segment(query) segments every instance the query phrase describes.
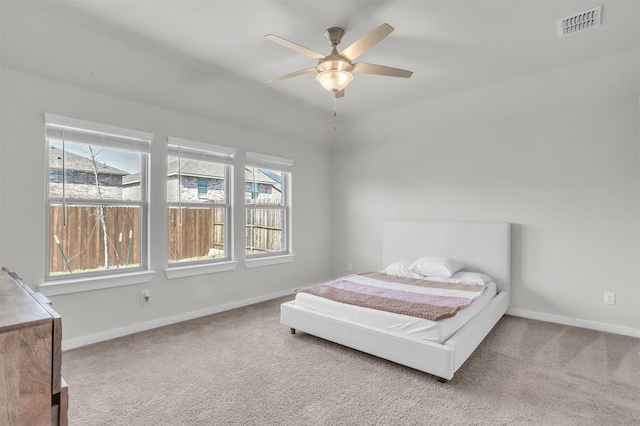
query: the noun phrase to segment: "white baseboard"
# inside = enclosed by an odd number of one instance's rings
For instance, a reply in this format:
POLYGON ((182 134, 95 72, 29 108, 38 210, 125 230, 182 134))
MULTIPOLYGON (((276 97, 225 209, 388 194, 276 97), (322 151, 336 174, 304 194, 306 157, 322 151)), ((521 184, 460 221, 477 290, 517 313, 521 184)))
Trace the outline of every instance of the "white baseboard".
POLYGON ((520 317, 566 325, 590 329, 617 334, 630 336, 640 338, 640 330, 629 327, 620 326, 568 317, 560 316, 532 311, 510 308, 506 314, 520 317))
POLYGON ((290 289, 238 301, 172 316, 135 324, 94 334, 66 340, 62 340, 62 350, 68 350, 124 336, 156 328, 226 311, 233 309, 258 303, 290 295, 294 295, 295 289, 290 289))
MULTIPOLYGON (((199 310, 136 324, 76 338, 62 341, 62 350, 68 350, 132 334, 193 319, 221 312, 294 294, 294 289, 290 289, 222 305, 215 306, 199 310)), ((509 315, 590 329, 640 338, 640 330, 632 328, 554 315, 532 311, 511 308, 506 312, 509 315)))

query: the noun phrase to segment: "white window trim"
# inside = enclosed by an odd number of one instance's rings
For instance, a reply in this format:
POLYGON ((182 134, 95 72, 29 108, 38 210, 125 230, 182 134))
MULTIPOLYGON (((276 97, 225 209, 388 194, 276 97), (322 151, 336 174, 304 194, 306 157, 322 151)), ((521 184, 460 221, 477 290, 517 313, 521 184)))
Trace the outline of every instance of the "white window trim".
MULTIPOLYGON (((286 250, 272 253, 252 254, 246 254, 246 247, 244 248, 245 252, 245 268, 252 268, 277 264, 292 262, 294 257, 292 243, 292 201, 291 174, 293 160, 286 158, 248 151, 245 151, 245 166, 261 167, 262 168, 283 172, 287 174, 283 181, 284 188, 283 195, 285 203, 283 206, 279 206, 284 212, 285 216, 286 238, 286 250)), ((253 205, 249 208, 268 208, 272 206, 253 205)), ((245 215, 248 207, 245 203, 245 215)))
POLYGON ((164 272, 167 279, 173 279, 215 273, 235 270, 239 262, 231 260, 232 261, 225 261, 213 263, 191 265, 185 266, 177 266, 164 269, 164 272))
POLYGON ((140 284, 149 283, 156 271, 141 271, 131 273, 102 276, 94 276, 71 279, 60 280, 39 284, 39 290, 46 296, 52 296, 83 292, 116 287, 140 284))
POLYGON ((230 164, 233 164, 233 160, 237 149, 218 145, 210 144, 171 136, 167 136, 168 144, 177 147, 192 149, 198 151, 203 151, 207 153, 219 156, 221 161, 228 156, 231 160, 230 164))
MULTIPOLYGON (((166 279, 173 279, 206 274, 235 270, 238 262, 234 260, 233 241, 234 237, 233 222, 233 187, 233 180, 234 176, 233 169, 236 149, 234 148, 200 142, 182 138, 168 136, 169 154, 178 149, 186 149, 186 158, 197 158, 204 154, 203 161, 218 162, 225 165, 225 182, 227 219, 225 234, 225 240, 229 246, 224 249, 229 254, 227 258, 220 260, 206 260, 185 264, 180 262, 168 263, 164 271, 166 279)), ((169 243, 167 234, 167 244, 169 243)), ((167 206, 171 203, 167 202, 167 206)))
POLYGON ((293 258, 295 257, 295 254, 290 253, 286 254, 280 254, 271 256, 267 255, 263 257, 253 258, 249 258, 245 259, 245 268, 249 269, 252 268, 260 267, 279 264, 289 263, 293 262, 293 258))
POLYGON ((290 174, 294 160, 286 158, 263 154, 249 151, 245 151, 245 163, 268 169, 286 172, 290 174))
MULTIPOLYGON (((50 127, 57 127, 78 129, 82 132, 103 134, 115 136, 120 143, 116 142, 121 148, 131 146, 134 150, 146 155, 146 160, 143 166, 146 174, 144 188, 140 190, 145 194, 141 208, 142 212, 142 225, 145 229, 146 238, 141 238, 144 248, 141 255, 142 266, 129 272, 120 273, 113 271, 102 274, 91 275, 92 273, 65 276, 61 278, 49 275, 47 270, 45 277, 45 283, 38 285, 44 295, 51 296, 95 290, 150 282, 155 272, 149 269, 150 257, 149 243, 150 244, 149 216, 150 196, 149 192, 150 150, 150 145, 153 138, 153 133, 130 129, 46 113, 44 113, 46 133, 50 127)), ((52 199, 47 192, 46 201, 47 206, 52 199)), ((49 257, 48 243, 45 256, 49 257)), ((50 138, 47 134, 47 145, 50 138)), ((46 228, 48 234, 49 228, 47 224, 46 228)))
POLYGON ((125 128, 72 118, 46 113, 44 114, 46 124, 56 126, 73 128, 98 133, 102 133, 110 135, 115 135, 138 140, 151 141, 153 138, 153 133, 125 128))

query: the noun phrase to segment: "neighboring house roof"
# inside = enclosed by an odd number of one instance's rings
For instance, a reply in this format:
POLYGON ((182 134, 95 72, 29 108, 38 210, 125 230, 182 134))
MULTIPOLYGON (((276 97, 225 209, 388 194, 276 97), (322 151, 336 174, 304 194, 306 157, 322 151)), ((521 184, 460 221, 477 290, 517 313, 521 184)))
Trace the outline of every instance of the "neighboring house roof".
MULTIPOLYGON (((180 174, 183 176, 202 177, 211 178, 224 179, 224 165, 222 164, 203 162, 184 158, 180 160, 180 174)), ((178 175, 178 160, 168 163, 167 170, 167 176, 174 176, 178 175)), ((140 182, 140 173, 136 173, 125 177, 123 180, 123 184, 130 184, 140 182)))
POLYGON ((260 169, 260 171, 268 176, 280 184, 282 184, 282 175, 280 175, 272 171, 273 170, 260 169))
MULTIPOLYGON (((214 163, 183 158, 180 161, 180 172, 182 175, 195 176, 210 177, 224 179, 224 165, 219 163, 214 163)), ((177 160, 168 164, 168 176, 178 174, 178 161, 177 160)))
POLYGON ((281 191, 281 183, 267 175, 262 169, 256 168, 255 171, 255 175, 254 177, 253 167, 245 166, 245 181, 248 183, 254 182, 263 184, 267 184, 271 185, 279 191, 281 191))
MULTIPOLYGON (((219 163, 211 163, 188 159, 180 159, 180 169, 179 171, 182 176, 201 177, 224 179, 224 165, 219 163)), ((245 181, 249 183, 254 182, 273 186, 276 190, 281 191, 281 177, 277 175, 271 176, 271 172, 256 168, 255 179, 252 167, 245 167, 245 181)), ((168 163, 167 170, 167 176, 178 176, 178 160, 168 163)), ((123 185, 131 184, 139 181, 140 175, 137 173, 123 177, 123 185)))
MULTIPOLYGON (((104 163, 97 161, 94 165, 94 161, 90 158, 86 157, 66 151, 64 154, 64 169, 67 171, 94 173, 96 164, 98 167, 98 173, 101 174, 123 176, 127 175, 128 172, 109 166, 104 163)), ((63 170, 63 150, 55 147, 51 147, 49 158, 49 166, 50 170, 63 170)))

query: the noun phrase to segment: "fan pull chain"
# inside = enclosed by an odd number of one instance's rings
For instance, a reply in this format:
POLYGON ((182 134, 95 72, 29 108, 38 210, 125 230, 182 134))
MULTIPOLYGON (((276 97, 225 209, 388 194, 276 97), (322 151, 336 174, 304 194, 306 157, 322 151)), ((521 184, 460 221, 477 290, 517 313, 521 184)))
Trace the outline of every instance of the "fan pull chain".
POLYGON ((336 118, 334 117, 337 117, 336 104, 336 99, 335 94, 333 100, 334 105, 333 112, 334 119, 333 130, 335 131, 337 126, 336 125, 336 118))

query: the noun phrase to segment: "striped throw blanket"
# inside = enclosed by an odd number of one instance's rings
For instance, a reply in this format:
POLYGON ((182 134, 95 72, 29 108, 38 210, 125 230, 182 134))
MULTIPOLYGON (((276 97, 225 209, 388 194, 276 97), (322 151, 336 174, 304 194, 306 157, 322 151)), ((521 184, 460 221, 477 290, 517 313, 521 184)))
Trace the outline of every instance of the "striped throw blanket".
POLYGON ((337 280, 299 289, 295 292, 303 292, 340 302, 358 306, 413 316, 430 320, 437 320, 452 317, 460 310, 468 306, 487 289, 487 285, 439 282, 393 276, 378 271, 345 277, 337 280))

